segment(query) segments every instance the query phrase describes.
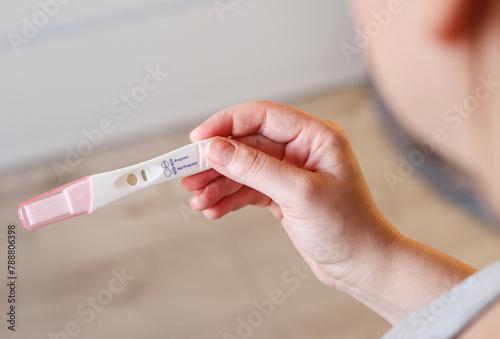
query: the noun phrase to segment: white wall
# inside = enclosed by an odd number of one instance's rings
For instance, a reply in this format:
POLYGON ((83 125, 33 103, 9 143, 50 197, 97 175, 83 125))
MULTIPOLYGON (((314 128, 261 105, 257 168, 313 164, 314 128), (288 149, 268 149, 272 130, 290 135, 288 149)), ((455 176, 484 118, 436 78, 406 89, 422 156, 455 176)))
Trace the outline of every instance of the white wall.
MULTIPOLYGON (((0 4, 0 135, 1 172, 7 172, 24 165, 28 166, 60 159, 87 139, 84 132, 99 128, 100 124, 111 124, 114 129, 92 148, 101 148, 147 134, 164 133, 199 122, 217 110, 241 102, 257 99, 286 101, 361 79, 363 72, 361 59, 347 63, 338 46, 343 41, 352 41, 353 32, 346 1, 254 0, 221 0, 220 3, 234 4, 233 9, 219 16, 213 1, 191 0, 71 0, 6 1, 0 4), (149 66, 170 74, 156 88, 145 92, 140 88, 149 66), (13 32, 21 37, 26 20, 41 26, 37 32, 24 30, 25 35, 33 35, 22 42, 16 52, 11 41, 13 32), (132 93, 137 97, 146 93, 146 98, 126 114, 121 95, 132 93), (50 4, 45 11, 52 10, 53 17, 43 14, 40 4, 50 4)), ((148 86, 154 87, 154 81, 149 79, 148 86)))

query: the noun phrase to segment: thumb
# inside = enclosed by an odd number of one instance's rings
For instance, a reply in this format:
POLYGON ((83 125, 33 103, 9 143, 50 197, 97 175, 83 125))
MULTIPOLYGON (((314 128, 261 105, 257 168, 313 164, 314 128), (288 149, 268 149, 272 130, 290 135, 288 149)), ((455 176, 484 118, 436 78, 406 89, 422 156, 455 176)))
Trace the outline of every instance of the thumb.
POLYGON ((290 202, 290 197, 296 196, 301 190, 297 186, 306 181, 308 172, 289 165, 265 153, 233 139, 217 137, 209 141, 205 149, 205 158, 216 171, 229 178, 244 185, 248 186, 266 195, 280 205, 290 202))

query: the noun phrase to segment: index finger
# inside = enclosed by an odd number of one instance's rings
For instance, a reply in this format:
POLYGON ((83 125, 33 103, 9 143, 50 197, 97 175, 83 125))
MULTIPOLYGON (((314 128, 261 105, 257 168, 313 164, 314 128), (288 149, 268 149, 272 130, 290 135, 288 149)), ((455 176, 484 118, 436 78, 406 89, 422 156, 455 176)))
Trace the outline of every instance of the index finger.
POLYGON ((238 137, 254 134, 261 134, 272 140, 282 143, 287 143, 292 141, 298 137, 304 128, 308 127, 312 124, 323 124, 321 120, 313 117, 295 108, 282 104, 266 101, 255 101, 234 106, 221 111, 212 116, 191 132, 190 136, 192 141, 194 142, 215 136, 238 137))

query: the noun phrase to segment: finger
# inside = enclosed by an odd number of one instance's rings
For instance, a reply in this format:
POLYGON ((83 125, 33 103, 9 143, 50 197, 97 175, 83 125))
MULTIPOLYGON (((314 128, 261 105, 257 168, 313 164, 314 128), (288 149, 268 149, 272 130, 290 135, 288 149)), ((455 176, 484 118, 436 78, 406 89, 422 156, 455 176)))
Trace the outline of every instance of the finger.
MULTIPOLYGON (((262 151, 278 159, 282 159, 284 157, 285 149, 285 145, 281 143, 277 143, 262 135, 255 134, 243 137, 235 138, 235 139, 252 147, 262 151)), ((201 189, 208 185, 212 181, 218 178, 221 174, 212 169, 208 171, 203 172, 181 179, 181 186, 188 191, 196 191, 201 189)))
POLYGON ((283 219, 283 214, 281 209, 280 206, 273 201, 272 200, 269 206, 269 209, 270 211, 276 218, 280 220, 283 219))
POLYGON ((234 106, 217 113, 210 118, 191 132, 190 137, 193 142, 215 136, 230 136, 237 137, 255 134, 262 134, 272 140, 282 143, 287 143, 293 140, 300 134, 303 129, 311 124, 322 124, 320 119, 314 118, 299 110, 282 104, 265 101, 257 101, 234 106))
POLYGON ((210 183, 203 189, 196 192, 190 200, 191 207, 195 210, 201 211, 211 207, 224 197, 232 194, 239 190, 243 185, 223 176, 221 176, 210 183))
POLYGON ((270 198, 258 192, 247 186, 243 186, 242 188, 233 194, 222 199, 213 206, 203 211, 204 215, 209 219, 217 219, 225 215, 230 212, 238 210, 248 205, 253 205, 263 207, 267 207, 271 202, 270 198))
POLYGON ((267 154, 249 146, 232 139, 218 137, 213 139, 206 145, 205 152, 206 159, 215 170, 235 181, 255 189, 260 192, 265 194, 281 206, 284 204, 292 207, 294 201, 299 198, 299 193, 306 191, 309 183, 310 172, 308 172, 285 163, 267 154))
POLYGON ((206 171, 186 177, 182 178, 180 182, 182 187, 186 190, 191 192, 201 190, 211 182, 221 176, 220 173, 212 169, 206 171))
POLYGON ((195 141, 215 136, 228 136, 237 137, 255 134, 261 134, 271 140, 285 145, 282 161, 312 171, 327 171, 343 162, 350 147, 349 141, 341 127, 337 124, 319 119, 309 115, 295 108, 281 104, 265 101, 258 101, 235 106, 219 112, 214 115, 191 132, 190 138, 195 141))

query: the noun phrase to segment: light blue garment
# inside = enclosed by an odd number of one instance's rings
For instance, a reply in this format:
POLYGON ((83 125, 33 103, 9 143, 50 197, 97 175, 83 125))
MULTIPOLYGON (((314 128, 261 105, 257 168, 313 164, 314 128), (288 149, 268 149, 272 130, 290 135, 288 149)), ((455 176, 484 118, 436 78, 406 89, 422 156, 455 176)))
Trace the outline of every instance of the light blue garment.
POLYGON ((452 338, 458 334, 486 310, 489 306, 500 298, 500 261, 495 263, 471 276, 458 285, 441 297, 428 305, 415 312, 402 321, 385 334, 381 339, 441 339, 452 338))

